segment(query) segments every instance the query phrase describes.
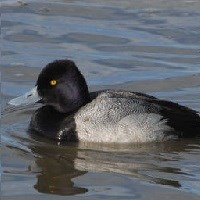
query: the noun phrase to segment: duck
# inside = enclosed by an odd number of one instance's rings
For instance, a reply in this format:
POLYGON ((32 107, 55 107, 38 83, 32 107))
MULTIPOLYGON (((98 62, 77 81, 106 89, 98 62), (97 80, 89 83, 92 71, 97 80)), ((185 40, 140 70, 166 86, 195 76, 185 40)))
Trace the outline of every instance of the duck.
POLYGON ((42 70, 39 75, 34 88, 20 97, 15 98, 9 101, 9 105, 16 106, 26 105, 30 106, 36 103, 43 104, 32 115, 28 129, 29 132, 33 133, 53 139, 57 141, 72 142, 116 143, 159 142, 183 138, 193 138, 200 135, 200 116, 199 112, 174 102, 160 99, 150 95, 138 92, 119 90, 105 90, 90 92, 86 81, 84 77, 74 62, 74 61, 68 59, 56 60, 46 65, 42 70))

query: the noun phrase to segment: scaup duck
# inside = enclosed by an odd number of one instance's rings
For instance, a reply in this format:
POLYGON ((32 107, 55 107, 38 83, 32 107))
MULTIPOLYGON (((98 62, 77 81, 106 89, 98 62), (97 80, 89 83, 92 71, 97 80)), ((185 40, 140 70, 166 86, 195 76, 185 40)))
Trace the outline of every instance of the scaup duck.
POLYGON ((137 92, 108 90, 89 93, 87 84, 83 76, 73 61, 69 60, 57 60, 44 67, 38 77, 35 88, 21 97, 18 97, 10 101, 9 104, 17 106, 24 104, 30 104, 39 102, 45 105, 34 112, 29 127, 29 131, 60 141, 78 141, 91 142, 124 143, 141 142, 164 141, 176 138, 188 138, 200 135, 200 116, 198 112, 184 106, 168 101, 159 99, 149 95, 137 92))

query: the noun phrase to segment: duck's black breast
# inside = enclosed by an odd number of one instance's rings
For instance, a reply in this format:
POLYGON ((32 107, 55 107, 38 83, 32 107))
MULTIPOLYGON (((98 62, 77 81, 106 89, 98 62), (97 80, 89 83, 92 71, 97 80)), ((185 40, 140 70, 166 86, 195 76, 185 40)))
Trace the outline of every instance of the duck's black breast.
POLYGON ((78 140, 76 132, 76 126, 74 121, 73 114, 69 114, 61 113, 56 110, 51 106, 44 106, 35 111, 35 112, 32 116, 31 121, 29 125, 29 133, 32 133, 42 135, 49 138, 59 141, 76 141, 78 140))

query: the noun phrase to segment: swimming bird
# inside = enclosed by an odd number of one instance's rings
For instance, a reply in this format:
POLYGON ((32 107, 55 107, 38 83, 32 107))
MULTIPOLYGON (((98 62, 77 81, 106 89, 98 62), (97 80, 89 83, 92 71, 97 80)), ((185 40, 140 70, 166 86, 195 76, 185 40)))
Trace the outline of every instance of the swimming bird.
POLYGON ((20 97, 18 97, 10 101, 9 104, 17 106, 24 104, 30 104, 38 102, 45 105, 41 107, 32 115, 29 127, 29 131, 60 141, 70 141, 74 142, 79 141, 88 142, 117 143, 150 142, 157 141, 164 141, 172 139, 194 137, 200 134, 200 116, 198 112, 189 108, 170 101, 162 100, 152 96, 138 92, 110 90, 99 91, 89 93, 86 81, 74 62, 70 60, 57 60, 48 64, 44 67, 39 75, 35 86, 31 91, 20 97))

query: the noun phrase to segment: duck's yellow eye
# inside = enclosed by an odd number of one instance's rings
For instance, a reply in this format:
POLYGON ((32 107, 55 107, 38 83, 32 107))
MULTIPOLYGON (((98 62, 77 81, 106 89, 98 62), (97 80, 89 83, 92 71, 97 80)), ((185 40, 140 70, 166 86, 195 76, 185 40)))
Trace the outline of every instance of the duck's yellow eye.
POLYGON ((55 86, 57 83, 57 81, 55 80, 51 80, 50 83, 51 86, 55 86))

